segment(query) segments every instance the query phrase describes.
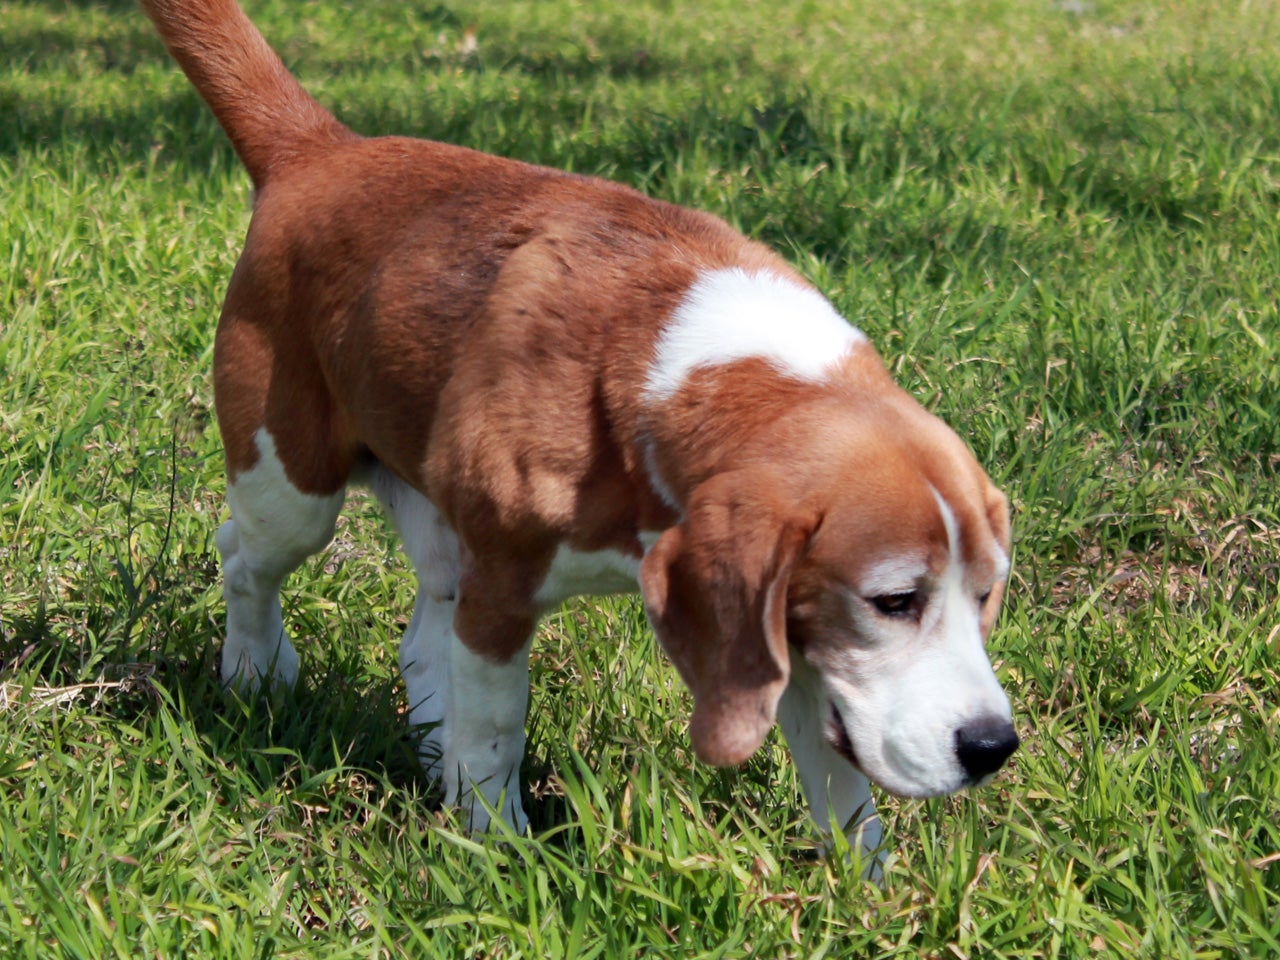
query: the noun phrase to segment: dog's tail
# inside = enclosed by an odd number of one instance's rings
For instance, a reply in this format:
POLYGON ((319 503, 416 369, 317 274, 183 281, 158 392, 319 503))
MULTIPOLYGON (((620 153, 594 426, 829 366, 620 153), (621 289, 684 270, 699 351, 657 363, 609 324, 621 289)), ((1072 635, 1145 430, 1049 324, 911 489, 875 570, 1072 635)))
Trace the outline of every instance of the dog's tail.
POLYGON ((141 5, 155 25, 165 45, 218 119, 256 186, 261 188, 273 172, 310 147, 355 136, 303 89, 234 0, 141 0, 141 5))

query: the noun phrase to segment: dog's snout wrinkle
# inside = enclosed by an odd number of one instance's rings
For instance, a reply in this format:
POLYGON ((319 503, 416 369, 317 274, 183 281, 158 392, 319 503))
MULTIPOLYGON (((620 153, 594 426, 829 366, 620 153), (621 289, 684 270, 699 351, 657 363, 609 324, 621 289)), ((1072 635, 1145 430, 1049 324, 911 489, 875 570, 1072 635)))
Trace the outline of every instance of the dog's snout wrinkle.
POLYGON ((998 771, 1017 748, 1020 741, 1012 723, 1006 719, 995 717, 984 717, 963 726, 955 731, 955 750, 957 758, 965 772, 972 782, 978 782, 998 771))

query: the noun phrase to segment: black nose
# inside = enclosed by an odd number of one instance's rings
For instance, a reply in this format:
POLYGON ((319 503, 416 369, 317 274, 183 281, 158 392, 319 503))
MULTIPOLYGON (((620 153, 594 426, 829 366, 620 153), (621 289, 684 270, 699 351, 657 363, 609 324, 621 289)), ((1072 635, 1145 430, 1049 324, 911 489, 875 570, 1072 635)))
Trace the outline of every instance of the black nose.
POLYGON ((955 749, 958 760, 972 782, 979 781, 997 771, 1019 745, 1019 737, 1010 721, 992 717, 986 717, 973 721, 958 729, 955 734, 955 749))

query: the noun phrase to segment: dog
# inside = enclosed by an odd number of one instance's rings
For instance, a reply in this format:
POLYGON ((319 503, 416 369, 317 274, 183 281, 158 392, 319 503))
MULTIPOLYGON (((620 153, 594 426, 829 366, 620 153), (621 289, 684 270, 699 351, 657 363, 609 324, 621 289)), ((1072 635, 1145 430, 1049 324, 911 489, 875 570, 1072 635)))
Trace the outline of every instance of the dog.
POLYGON ((651 199, 627 187, 425 140, 358 137, 308 95, 233 0, 141 0, 165 44, 225 129, 256 188, 251 222, 216 329, 213 381, 228 474, 229 519, 217 531, 228 620, 220 673, 228 686, 294 683, 300 662, 283 626, 279 594, 287 574, 330 541, 348 483, 367 482, 385 505, 417 574, 420 592, 399 652, 412 723, 426 730, 421 757, 473 831, 489 830, 492 810, 518 832, 528 827, 520 792, 531 639, 540 616, 575 594, 640 590, 655 635, 693 695, 690 737, 698 759, 734 766, 754 754, 775 722, 782 727, 817 827, 842 830, 871 852, 882 842, 868 781, 897 796, 936 796, 988 781, 1018 746, 1010 705, 984 650, 1009 573, 1009 505, 956 434, 894 383, 871 343, 786 262, 713 216, 651 199))

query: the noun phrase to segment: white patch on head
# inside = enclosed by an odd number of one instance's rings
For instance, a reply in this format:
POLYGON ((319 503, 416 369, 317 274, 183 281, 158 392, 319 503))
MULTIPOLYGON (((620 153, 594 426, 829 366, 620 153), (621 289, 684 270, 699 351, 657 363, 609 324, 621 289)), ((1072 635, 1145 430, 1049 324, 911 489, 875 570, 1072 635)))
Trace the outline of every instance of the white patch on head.
POLYGON ((947 537, 948 544, 949 566, 953 566, 958 562, 960 537, 954 514, 945 500, 936 488, 930 485, 930 490, 939 508, 947 537))
POLYGON ((707 272, 691 286, 660 337, 645 388, 645 396, 653 402, 671 398, 693 371, 749 358, 765 359, 784 374, 802 380, 819 380, 856 346, 866 342, 866 336, 842 318, 819 292, 773 274, 733 268, 707 272))

